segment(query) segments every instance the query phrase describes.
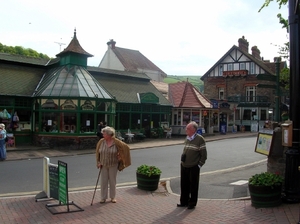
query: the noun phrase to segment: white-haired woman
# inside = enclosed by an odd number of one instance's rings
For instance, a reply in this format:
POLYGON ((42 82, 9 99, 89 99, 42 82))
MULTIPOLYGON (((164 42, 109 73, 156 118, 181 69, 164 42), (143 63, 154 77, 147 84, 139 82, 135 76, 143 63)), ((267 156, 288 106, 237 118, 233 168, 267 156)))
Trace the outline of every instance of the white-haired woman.
POLYGON ((2 122, 0 125, 0 161, 2 161, 6 159, 6 143, 5 141, 6 137, 6 133, 5 126, 2 122))
POLYGON ((115 129, 111 127, 107 126, 101 129, 101 133, 103 134, 103 138, 98 141, 96 148, 96 156, 97 168, 101 170, 101 198, 100 203, 105 203, 108 198, 108 183, 109 185, 109 196, 112 203, 116 203, 116 183, 117 171, 120 171, 131 164, 130 155, 130 149, 128 145, 115 137, 115 129))

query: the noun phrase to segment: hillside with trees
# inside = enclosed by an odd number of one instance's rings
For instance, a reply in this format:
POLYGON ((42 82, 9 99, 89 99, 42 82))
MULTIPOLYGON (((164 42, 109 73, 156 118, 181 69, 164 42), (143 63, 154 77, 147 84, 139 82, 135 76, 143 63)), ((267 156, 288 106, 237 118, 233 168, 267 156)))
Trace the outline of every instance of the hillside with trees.
POLYGON ((175 83, 183 81, 187 81, 191 83, 193 85, 201 92, 203 92, 204 87, 203 86, 203 82, 204 81, 200 80, 200 76, 176 76, 168 75, 167 78, 164 79, 164 82, 169 84, 171 83, 175 83))
POLYGON ((0 43, 0 53, 5 53, 19 55, 27 56, 31 57, 47 59, 50 59, 50 57, 45 54, 39 53, 38 52, 34 50, 29 48, 25 48, 21 46, 14 46, 16 47, 11 46, 7 46, 0 43))

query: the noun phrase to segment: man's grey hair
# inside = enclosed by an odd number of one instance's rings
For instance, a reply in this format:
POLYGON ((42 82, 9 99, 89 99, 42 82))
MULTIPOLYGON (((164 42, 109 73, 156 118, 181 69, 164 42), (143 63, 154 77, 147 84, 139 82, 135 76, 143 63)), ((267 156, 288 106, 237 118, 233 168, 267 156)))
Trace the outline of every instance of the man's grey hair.
POLYGON ((193 127, 197 132, 198 126, 198 125, 195 121, 191 121, 189 124, 193 126, 193 127))

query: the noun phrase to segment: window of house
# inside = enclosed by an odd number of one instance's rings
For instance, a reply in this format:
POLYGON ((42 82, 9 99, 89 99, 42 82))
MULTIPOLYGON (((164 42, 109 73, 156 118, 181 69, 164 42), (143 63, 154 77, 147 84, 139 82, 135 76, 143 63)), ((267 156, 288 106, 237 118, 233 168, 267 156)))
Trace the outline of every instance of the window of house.
POLYGON ((250 65, 250 74, 255 74, 255 69, 254 62, 251 62, 250 65))
POLYGON ((245 70, 246 66, 245 68, 245 63, 241 63, 240 66, 240 70, 245 70))
POLYGON ((224 100, 224 88, 219 88, 219 100, 224 100))
POLYGON ((221 64, 219 67, 219 76, 223 76, 223 66, 221 64))
POLYGON ((256 100, 255 101, 256 95, 256 87, 254 86, 250 86, 246 87, 246 98, 247 102, 255 102, 256 100))
POLYGON ((228 71, 232 71, 233 69, 233 65, 232 64, 228 64, 227 68, 228 66, 228 71))

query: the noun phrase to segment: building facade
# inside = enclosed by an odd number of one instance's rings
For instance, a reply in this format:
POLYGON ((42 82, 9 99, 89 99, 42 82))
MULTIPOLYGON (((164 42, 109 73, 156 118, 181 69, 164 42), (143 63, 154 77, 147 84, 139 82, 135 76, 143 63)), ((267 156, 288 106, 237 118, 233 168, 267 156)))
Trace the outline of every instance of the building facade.
POLYGON ((87 59, 92 56, 81 47, 77 38, 75 30, 74 36, 67 48, 58 54, 56 58, 49 60, 0 53, 0 75, 2 79, 0 93, 0 109, 1 113, 0 122, 5 123, 8 133, 13 134, 15 138, 16 146, 23 144, 30 144, 60 148, 79 149, 94 147, 97 141, 96 133, 98 123, 103 120, 109 125, 120 130, 136 129, 139 133, 144 127, 154 128, 159 127, 159 123, 170 119, 172 106, 166 98, 155 88, 146 74, 127 71, 121 71, 87 66, 87 59), (11 116, 17 112, 19 120, 15 125, 11 116), (2 111, 7 111, 8 116, 4 116, 2 111))
MULTIPOLYGON (((239 45, 229 49, 201 78, 204 83, 204 95, 211 100, 214 106, 219 108, 219 112, 213 113, 213 118, 215 129, 220 131, 222 127, 226 126, 226 131, 232 127, 237 126, 238 130, 242 128, 249 131, 257 131, 263 127, 265 120, 274 120, 274 113, 280 113, 280 111, 275 111, 276 92, 276 88, 279 88, 276 77, 275 67, 277 58, 272 62, 264 60, 260 55, 259 49, 255 46, 251 47, 252 53, 249 53, 249 42, 243 37, 238 40, 239 45)), ((279 61, 279 70, 285 67, 287 63, 279 61)))

